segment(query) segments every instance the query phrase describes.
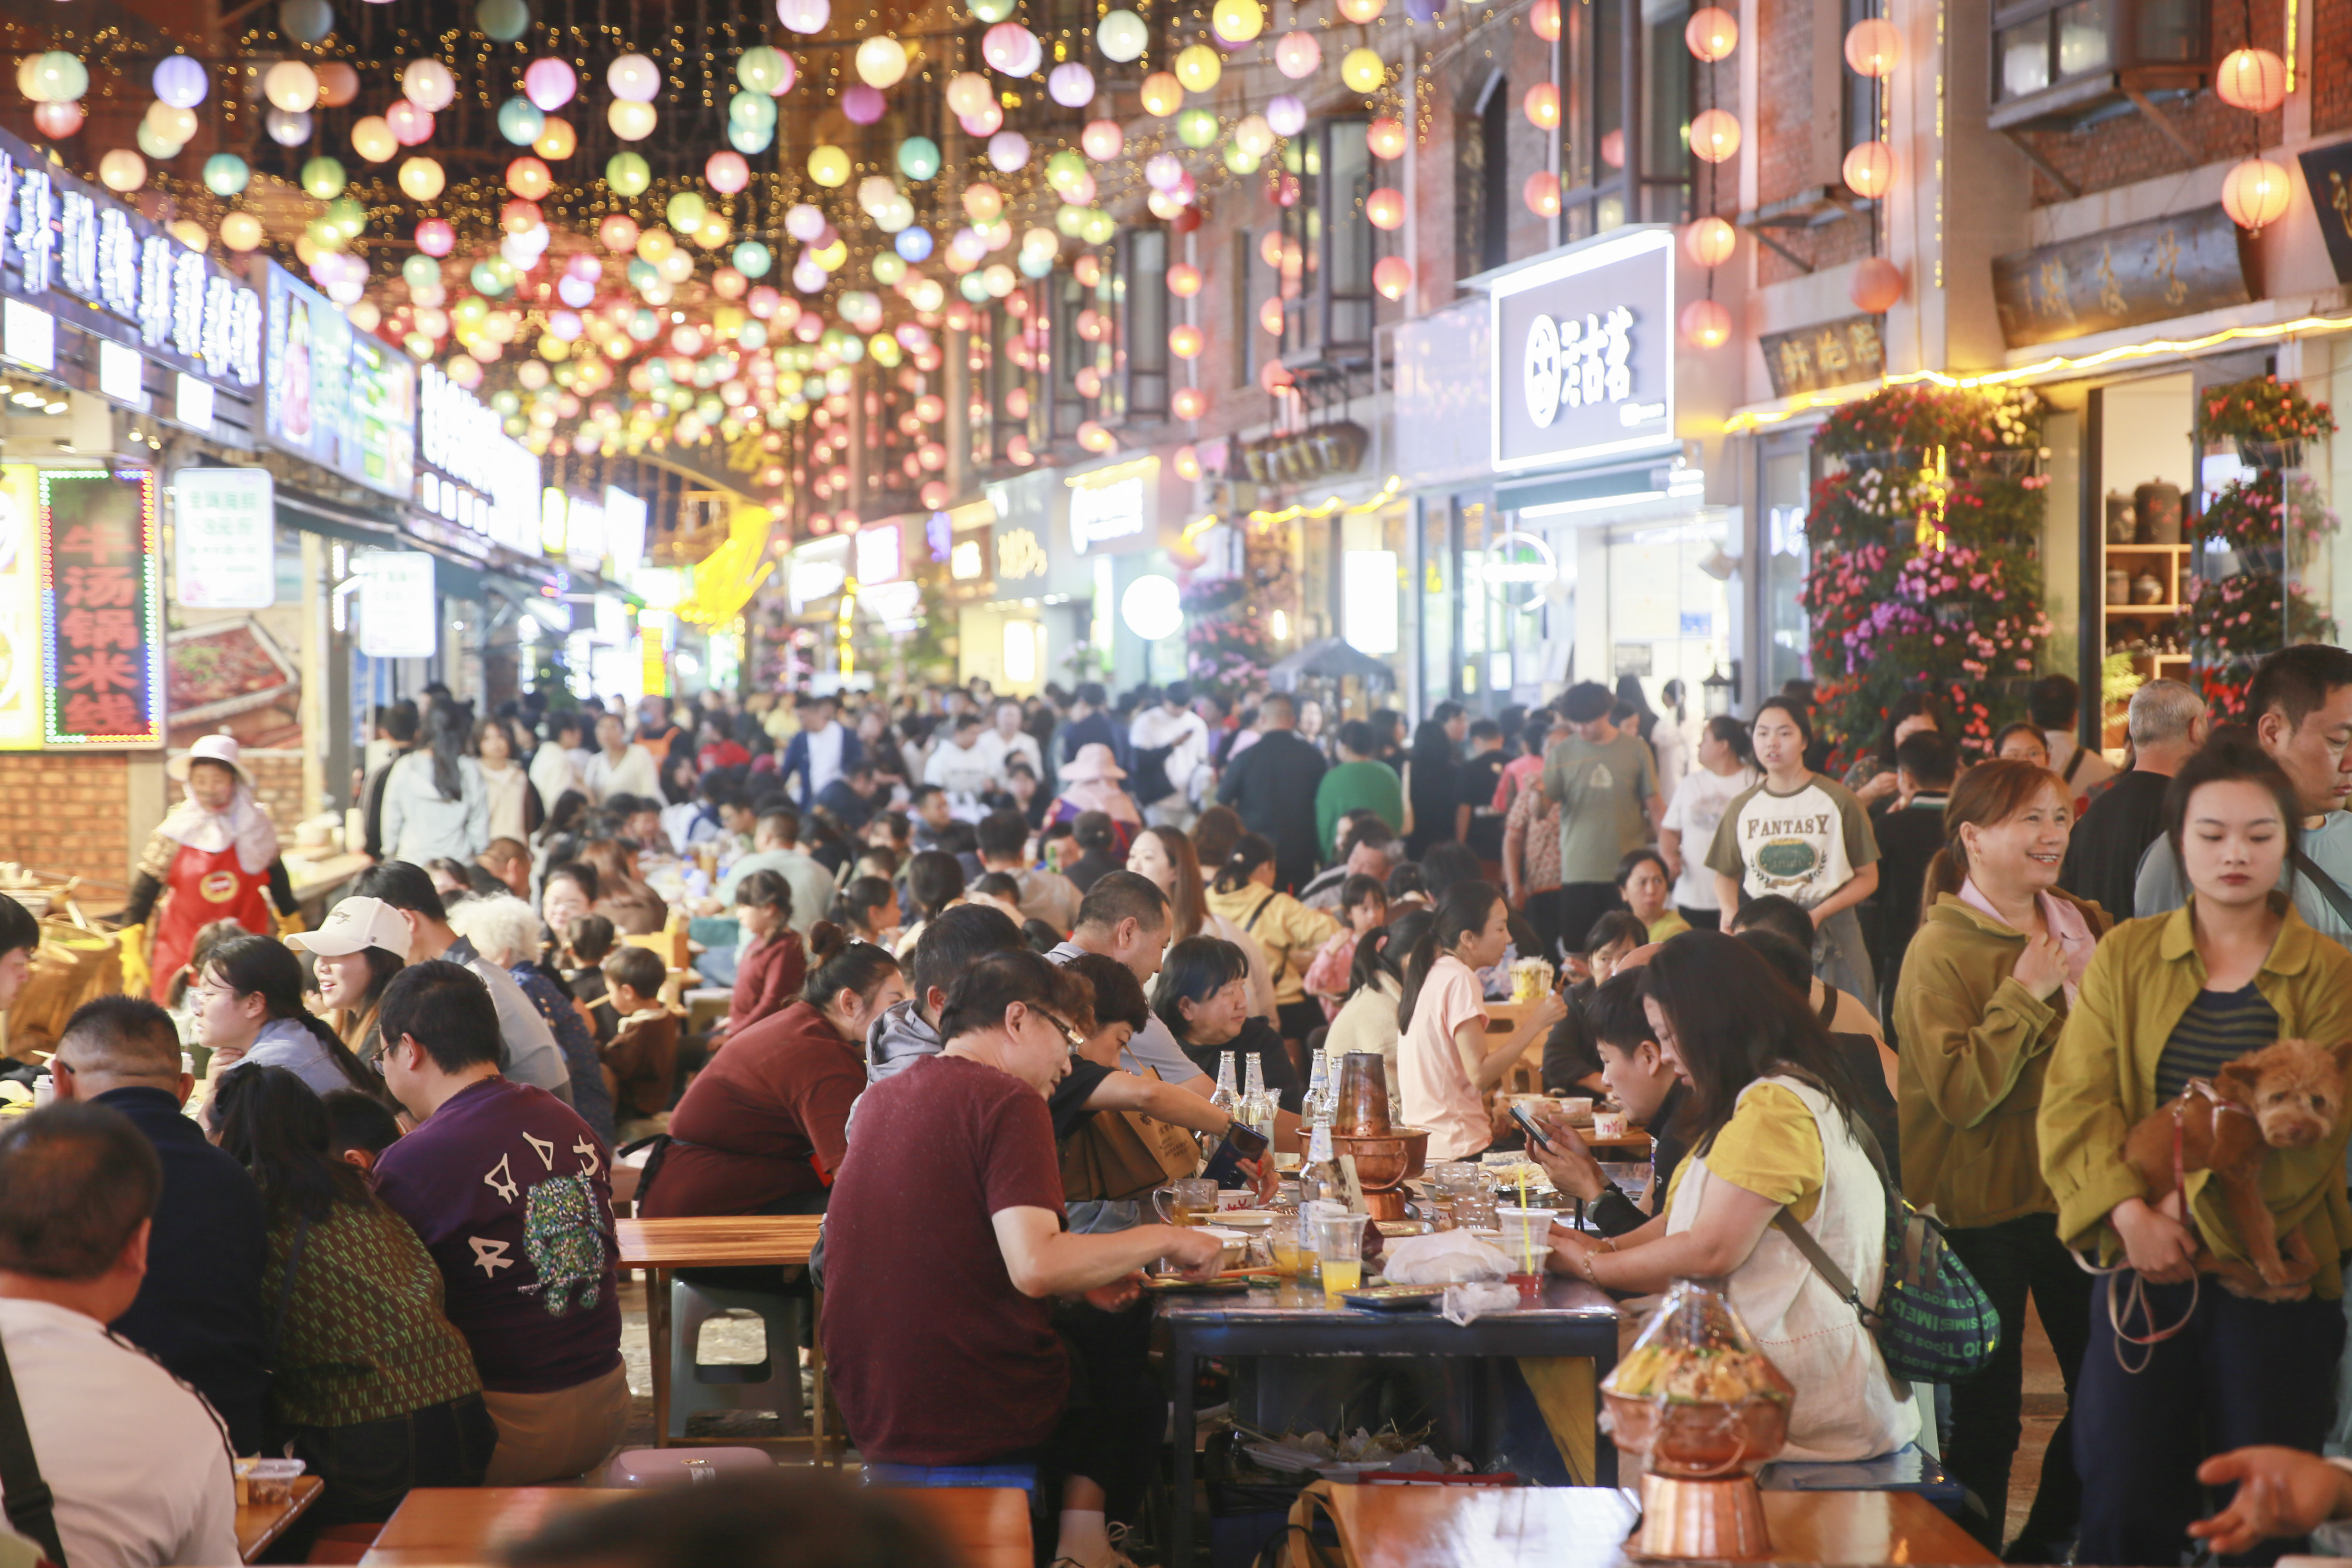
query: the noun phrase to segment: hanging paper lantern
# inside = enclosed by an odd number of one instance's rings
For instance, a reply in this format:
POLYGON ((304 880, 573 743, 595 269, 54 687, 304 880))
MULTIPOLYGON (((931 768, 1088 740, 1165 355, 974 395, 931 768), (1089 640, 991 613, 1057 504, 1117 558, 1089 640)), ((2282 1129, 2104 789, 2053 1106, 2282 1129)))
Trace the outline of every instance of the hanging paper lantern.
POLYGON ((750 170, 747 162, 741 154, 731 151, 723 151, 712 153, 705 163, 705 178, 715 190, 730 195, 741 191, 748 184, 750 170))
POLYGON ((1312 35, 1304 31, 1295 30, 1284 35, 1276 41, 1274 51, 1275 63, 1283 76, 1295 80, 1310 77, 1318 69, 1321 62, 1320 45, 1312 35))
POLYGON ((898 83, 906 76, 908 61, 907 50, 898 40, 886 35, 867 37, 859 45, 854 57, 855 68, 863 81, 878 89, 886 89, 898 83))
POLYGON ((210 155, 204 165, 202 176, 206 188, 215 195, 226 197, 238 195, 246 189, 250 180, 250 169, 244 159, 235 154, 223 153, 210 155))
POLYGON ((657 121, 657 111, 650 102, 616 98, 608 106, 606 116, 609 127, 620 140, 632 142, 643 140, 652 132, 657 121))
POLYGON ((1727 111, 1718 109, 1709 109, 1694 117, 1689 127, 1690 148, 1693 155, 1713 163, 1722 163, 1736 153, 1741 141, 1741 129, 1737 119, 1727 111))
POLYGON ((1180 142, 1189 148, 1202 149, 1212 145, 1217 138, 1219 128, 1217 115, 1212 110, 1196 106, 1181 110, 1175 117, 1175 130, 1180 142))
POLYGON ((1342 15, 1348 21, 1360 25, 1367 25, 1378 19, 1384 10, 1385 0, 1339 0, 1339 8, 1342 15))
POLYGON ((1171 410, 1177 418, 1190 422, 1201 420, 1209 411, 1209 398, 1205 391, 1200 387, 1187 386, 1178 390, 1171 398, 1171 410))
POLYGON ((245 253, 257 248, 265 237, 264 229, 258 219, 249 213, 238 211, 225 215, 220 225, 220 237, 224 245, 232 251, 245 253))
POLYGON ((762 43, 747 48, 736 62, 736 77, 746 89, 772 96, 787 89, 793 77, 792 58, 762 43))
POLYGON ((1211 17, 1212 27, 1219 38, 1230 45, 1238 46, 1253 41, 1260 35, 1265 25, 1265 13, 1257 0, 1216 0, 1211 17))
POLYGON ((1727 342, 1731 334, 1732 323, 1728 310, 1710 298, 1692 301, 1681 313, 1679 324, 1685 341, 1702 350, 1714 350, 1727 342))
POLYGON ((1884 141, 1873 140, 1857 144, 1847 153, 1843 162, 1843 174, 1845 184, 1859 195, 1874 200, 1884 195, 1891 187, 1895 171, 1894 156, 1890 146, 1884 141))
POLYGON ((1391 301, 1402 300, 1409 289, 1413 279, 1411 265, 1402 257, 1388 257, 1376 263, 1372 275, 1374 289, 1391 301))
POLYGON ((403 71, 401 80, 404 97, 424 110, 436 113, 454 100, 456 87, 454 77, 448 67, 437 59, 427 58, 412 61, 403 71))
POLYGON ((341 60, 317 63, 313 68, 319 85, 320 104, 330 107, 340 107, 350 104, 357 98, 360 85, 356 69, 341 60))
POLYGON ((2266 48, 2242 47, 2228 52, 2215 71, 2215 91, 2227 104, 2256 113, 2266 113, 2277 108, 2285 96, 2285 67, 2280 56, 2266 48))
POLYGON ((1522 202, 1529 211, 1537 216, 1548 217, 1557 215, 1560 208, 1560 192, 1559 178, 1549 171, 1537 171, 1529 175, 1522 184, 1522 202))
POLYGON ((1731 14, 1718 6, 1706 5, 1695 12, 1686 24, 1684 35, 1686 46, 1693 56, 1703 63, 1716 63, 1728 57, 1737 47, 1738 33, 1737 21, 1731 14))
POLYGON ((1141 55, 1149 41, 1149 28, 1133 10, 1121 8, 1109 11, 1096 26, 1097 45, 1107 58, 1118 63, 1131 62, 1141 55))
POLYGON ((1370 191, 1364 200, 1366 216, 1375 227, 1392 231, 1402 226, 1405 216, 1405 204, 1402 192, 1391 187, 1381 187, 1370 191))
POLYGON ((138 153, 125 149, 117 149, 106 153, 100 161, 98 171, 100 181, 110 189, 122 194, 144 185, 147 176, 147 163, 138 153))
POLYGON ((163 133, 152 123, 143 121, 135 128, 134 140, 137 150, 150 159, 162 162, 176 158, 183 150, 185 143, 173 141, 163 133))
POLYGON ((152 76, 152 84, 157 99, 176 108, 192 109, 204 100, 209 92, 209 76, 201 63, 185 55, 174 54, 158 62, 152 76))
POLYGON ((803 244, 814 243, 825 230, 827 223, 824 211, 813 205, 802 203, 790 207, 785 216, 784 226, 787 236, 803 244))
POLYGON ((273 108, 265 115, 265 127, 271 140, 281 146, 293 147, 301 145, 310 140, 312 132, 311 117, 307 112, 289 111, 273 108))
POLYGON ((383 117, 397 142, 404 146, 419 145, 430 139, 435 122, 431 113, 411 100, 401 99, 388 106, 383 117))
POLYGON ((1149 74, 1140 85, 1139 93, 1140 105, 1147 113, 1157 118, 1167 118, 1174 115, 1182 104, 1183 90, 1180 82, 1171 73, 1161 71, 1149 74))
POLYGON ((974 114, 993 102, 994 93, 986 78, 975 73, 964 72, 950 78, 945 90, 945 100, 950 111, 961 118, 974 114))
POLYGON ((333 31, 334 15, 327 0, 280 0, 278 10, 279 30, 299 43, 316 44, 324 41, 333 31))
POLYGON ((1891 75, 1898 60, 1900 36, 1895 26, 1885 18, 1874 17, 1857 22, 1847 33, 1843 46, 1844 58, 1850 68, 1864 77, 1884 78, 1891 75))
POLYGON ((1181 298, 1192 298, 1199 293, 1204 282, 1203 275, 1198 268, 1189 263, 1179 262, 1172 265, 1167 270, 1165 281, 1170 292, 1181 298))
POLYGON ((1268 100, 1265 110, 1265 116, 1271 129, 1279 136, 1289 137, 1297 135, 1305 127, 1307 115, 1303 100, 1295 95, 1280 94, 1268 100))
POLYGON ((53 141, 66 139, 78 133, 85 121, 86 116, 79 102, 41 102, 34 108, 33 118, 36 126, 42 135, 53 141))
POLYGON ((1205 349, 1205 336, 1199 327, 1189 324, 1180 324, 1169 330, 1168 345, 1171 353, 1177 358, 1189 361, 1197 357, 1205 349))
POLYGON ((2226 213, 2235 224, 2256 235, 2286 215, 2290 205, 2293 187, 2290 174, 2284 166, 2256 155, 2235 163, 2225 177, 2221 200, 2226 213))
POLYGON ((446 177, 442 166, 432 157, 415 156, 404 160, 397 173, 397 180, 404 193, 416 201, 429 201, 437 197, 445 188, 446 177))
POLYGON ((1558 88, 1549 82, 1541 82, 1529 87, 1523 98, 1523 110, 1528 120, 1538 128, 1549 129, 1558 126, 1559 116, 1559 96, 1558 88))
POLYGON ((513 42, 520 38, 530 26, 530 14, 525 0, 479 0, 475 12, 477 26, 493 40, 503 43, 513 42))
POLYGON ((987 157, 992 166, 1000 172, 1010 173, 1024 168, 1029 160, 1031 148, 1027 138, 1017 131, 1005 130, 998 132, 990 139, 987 147, 987 157))
POLYGON ((503 138, 514 145, 529 146, 539 137, 546 123, 546 114, 526 98, 509 98, 500 105, 496 116, 499 132, 503 138))
POLYGON ((1710 215, 1697 219, 1685 229, 1683 241, 1685 253, 1694 263, 1711 269, 1730 258, 1737 247, 1737 233, 1730 223, 1719 216, 1710 215))
POLYGON ((1206 44, 1194 44, 1179 52, 1174 59, 1174 72, 1186 91, 1204 93, 1214 88, 1222 75, 1222 59, 1217 51, 1206 44))
POLYGON ((551 161, 559 161, 568 158, 576 151, 577 138, 573 126, 566 120, 558 116, 547 116, 540 136, 531 143, 532 149, 541 158, 551 161))
POLYGON ((1119 156, 1124 145, 1123 129, 1115 120, 1102 119, 1088 122, 1082 130, 1079 140, 1081 148, 1087 157, 1099 163, 1107 163, 1119 156))
POLYGON ((928 231, 919 226, 908 226, 894 237, 893 247, 903 259, 912 263, 919 263, 929 258, 933 252, 934 243, 928 231))
POLYGON ((1392 161, 1402 156, 1407 146, 1408 133, 1402 121, 1391 117, 1381 117, 1369 121, 1366 131, 1367 148, 1374 156, 1384 161, 1392 161))
POLYGON ((263 78, 264 95, 272 105, 289 112, 306 112, 317 103, 319 95, 316 76, 307 64, 297 60, 286 60, 272 66, 263 78))
MULTIPOLYGON (((1255 174, 1263 164, 1260 155, 1251 153, 1238 145, 1229 144, 1223 153, 1223 161, 1229 171, 1237 175, 1245 176, 1255 174)), ((1176 222, 1181 225, 1185 215, 1180 214, 1176 222)), ((1177 232, 1189 232, 1186 228, 1179 226, 1177 232)))
POLYGON ((749 128, 730 122, 726 131, 727 141, 735 150, 748 155, 766 152, 773 142, 774 135, 773 130, 749 128))
POLYGON ((1849 298, 1859 310, 1874 314, 1887 310, 1901 299, 1904 289, 1904 280, 1901 271, 1884 258, 1871 257, 1859 263, 1850 282, 1849 298))
POLYGON ((763 277, 772 268, 773 255, 765 245, 756 240, 745 240, 735 247, 730 257, 731 263, 738 272, 750 279, 763 277))
POLYGON ((631 101, 649 102, 659 93, 662 75, 656 63, 642 54, 631 53, 616 57, 606 68, 607 85, 616 99, 631 101))
POLYGON ((347 183, 346 172, 338 159, 321 155, 307 160, 299 171, 299 182, 306 192, 317 200, 326 201, 341 194, 347 183))
POLYGON ((184 146, 194 135, 197 128, 197 118, 192 110, 156 100, 150 103, 142 118, 142 126, 152 128, 156 137, 176 148, 184 146))
POLYGON ((1142 172, 1147 184, 1155 191, 1171 192, 1178 188, 1184 177, 1183 163, 1173 154, 1163 152, 1153 155, 1145 162, 1142 172))
POLYGON ((615 213, 607 216, 600 222, 598 232, 599 242, 609 251, 617 255, 625 255, 634 251, 639 240, 639 229, 634 219, 625 213, 615 213))
POLYGON ((1055 68, 1048 77, 1046 87, 1048 96, 1059 106, 1075 109, 1084 108, 1092 102, 1097 90, 1092 72, 1084 64, 1075 61, 1066 61, 1055 68))
POLYGON ((856 83, 847 88, 840 97, 843 114, 855 124, 868 125, 878 122, 887 110, 887 101, 881 90, 863 83, 856 83))
POLYGON ((546 57, 531 61, 523 73, 524 92, 530 101, 543 111, 551 111, 570 101, 577 91, 577 76, 572 67, 561 58, 546 57))
POLYGON ((764 93, 747 90, 730 94, 727 115, 730 125, 760 130, 772 129, 777 121, 778 111, 776 100, 764 93))
POLYGON ((912 181, 928 181, 938 173, 942 159, 938 144, 927 137, 918 135, 906 138, 898 146, 895 162, 901 174, 912 181))
POLYGON ((1538 38, 1548 42, 1557 41, 1560 35, 1559 0, 1537 0, 1529 14, 1530 29, 1538 38))
POLYGON ((1385 82, 1388 69, 1386 63, 1374 49, 1360 47, 1349 52, 1342 59, 1340 72, 1343 82, 1350 90, 1360 93, 1370 93, 1376 90, 1385 82))
POLYGON ((638 153, 625 151, 611 156, 605 166, 605 181, 616 195, 631 197, 640 195, 648 187, 650 177, 649 166, 646 159, 638 153))
POLYGON ((81 60, 68 51, 52 50, 29 58, 19 71, 19 85, 26 97, 35 101, 68 102, 81 100, 89 87, 88 70, 81 60))
POLYGON ((1038 70, 1043 59, 1042 46, 1034 35, 1020 24, 1007 21, 991 27, 982 35, 982 56, 992 68, 1003 74, 1014 77, 1026 77, 1038 70))
POLYGON ((551 175, 545 163, 534 156, 521 156, 511 161, 505 170, 505 184, 509 190, 524 200, 536 202, 550 193, 553 184, 551 175))
POLYGON ((671 195, 665 206, 665 216, 671 226, 681 232, 691 231, 700 224, 707 214, 707 205, 698 194, 690 190, 682 190, 671 195))
POLYGON ((845 152, 836 145, 825 143, 814 148, 808 157, 806 165, 809 175, 823 186, 836 188, 845 184, 851 173, 851 162, 845 152))
POLYGON ((1433 21, 1445 8, 1447 0, 1406 0, 1406 10, 1409 20, 1414 23, 1424 24, 1433 21))

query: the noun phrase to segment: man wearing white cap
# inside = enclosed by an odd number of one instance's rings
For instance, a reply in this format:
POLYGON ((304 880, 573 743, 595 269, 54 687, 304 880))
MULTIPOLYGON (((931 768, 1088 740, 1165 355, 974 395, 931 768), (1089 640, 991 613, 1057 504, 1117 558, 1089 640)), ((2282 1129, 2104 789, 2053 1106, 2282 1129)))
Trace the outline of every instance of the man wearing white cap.
MULTIPOLYGON (((184 799, 153 832, 142 855, 130 900, 117 918, 126 959, 142 951, 143 930, 162 893, 169 893, 157 918, 150 972, 154 999, 165 1001, 172 981, 186 964, 198 930, 217 921, 233 920, 257 935, 275 931, 272 910, 289 916, 296 908, 275 827, 239 758, 239 744, 231 735, 215 734, 199 738, 185 755, 171 759, 165 772, 184 784, 184 799)), ((125 984, 135 989, 141 977, 126 972, 125 984)))

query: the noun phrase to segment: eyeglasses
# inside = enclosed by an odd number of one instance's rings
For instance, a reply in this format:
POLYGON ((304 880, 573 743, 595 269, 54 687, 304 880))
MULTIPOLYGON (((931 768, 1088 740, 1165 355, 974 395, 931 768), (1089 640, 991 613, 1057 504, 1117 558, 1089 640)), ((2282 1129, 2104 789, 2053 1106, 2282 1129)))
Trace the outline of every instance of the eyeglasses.
POLYGON ((1087 1038, 1068 1023, 1040 1009, 1032 1008, 1033 1016, 1039 1017, 1059 1030, 1073 1048, 1082 1047, 1087 1038))

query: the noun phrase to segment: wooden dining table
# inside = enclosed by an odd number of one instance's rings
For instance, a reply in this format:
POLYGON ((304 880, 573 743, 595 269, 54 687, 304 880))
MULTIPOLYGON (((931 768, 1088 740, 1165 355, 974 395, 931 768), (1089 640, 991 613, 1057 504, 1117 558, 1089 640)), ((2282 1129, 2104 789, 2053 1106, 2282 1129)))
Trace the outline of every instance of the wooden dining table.
MULTIPOLYGON (((541 1488, 419 1489, 410 1491, 361 1560, 363 1568, 415 1568, 492 1563, 515 1543, 531 1536, 558 1515, 642 1494, 629 1489, 541 1488)), ((908 1489, 891 1493, 927 1517, 971 1568, 1032 1568, 1033 1552, 1027 1494, 1018 1489, 908 1489)))
POLYGON ((251 1503, 239 1506, 236 1512, 235 1528, 241 1559, 249 1563, 281 1536, 315 1502, 324 1489, 322 1479, 307 1474, 295 1479, 286 1500, 251 1503))
MULTIPOLYGON (((1622 1546, 1637 1518, 1632 1500, 1612 1488, 1507 1488, 1435 1486, 1334 1486, 1327 1497, 1347 1568, 1612 1568, 1631 1562, 1622 1546)), ((1980 1568, 1999 1562, 1930 1501, 1912 1493, 1891 1491, 1763 1492, 1770 1551, 1761 1561, 1794 1564, 1949 1564, 1980 1568)))
MULTIPOLYGON (((811 1259, 822 1225, 822 1215, 743 1215, 616 1219, 619 1268, 646 1272, 646 1307, 656 1447, 685 1446, 702 1441, 740 1443, 740 1438, 671 1439, 669 1436, 671 1336, 670 1280, 680 1268, 731 1267, 804 1267, 811 1259)), ((826 1458, 825 1388, 821 1342, 813 1334, 812 1363, 815 1383, 810 1441, 821 1464, 826 1458)), ((770 1357, 785 1365, 796 1361, 797 1346, 769 1346, 770 1357)))

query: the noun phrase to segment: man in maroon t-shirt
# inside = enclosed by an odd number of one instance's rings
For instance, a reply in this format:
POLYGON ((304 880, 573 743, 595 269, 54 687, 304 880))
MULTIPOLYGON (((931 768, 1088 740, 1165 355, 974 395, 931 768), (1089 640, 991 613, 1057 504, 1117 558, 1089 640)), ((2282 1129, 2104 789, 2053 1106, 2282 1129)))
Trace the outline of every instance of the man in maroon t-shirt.
POLYGON ((1033 952, 1008 951, 981 959, 954 984, 940 1020, 944 1049, 870 1087, 828 1207, 823 1338, 832 1381, 852 1436, 866 1461, 937 1467, 1025 1458, 1066 1479, 1058 1556, 1092 1566, 1113 1559, 1103 1526, 1106 1494, 1139 1493, 1165 1418, 1093 1386, 1073 1393, 1070 1361, 1054 1327, 1054 1298, 1077 1296, 1108 1311, 1133 1305, 1144 1264, 1167 1258, 1194 1279, 1213 1275, 1222 1248, 1204 1232, 1153 1226, 1090 1236, 1065 1232, 1058 1160, 1045 1096, 1066 1071, 1076 1035, 1067 1021, 1087 1004, 1083 983, 1033 952))

